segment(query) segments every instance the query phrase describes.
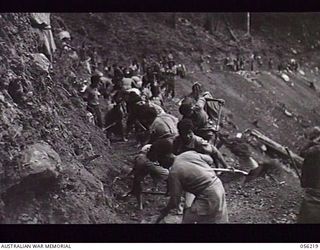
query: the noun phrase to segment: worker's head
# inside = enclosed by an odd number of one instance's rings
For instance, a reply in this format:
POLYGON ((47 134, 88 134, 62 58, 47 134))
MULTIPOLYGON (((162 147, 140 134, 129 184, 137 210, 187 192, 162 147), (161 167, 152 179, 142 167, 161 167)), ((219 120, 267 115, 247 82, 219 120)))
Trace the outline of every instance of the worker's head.
POLYGON ((150 126, 156 118, 157 116, 157 112, 155 108, 153 107, 151 107, 147 105, 143 105, 141 110, 141 114, 142 112, 144 119, 143 117, 144 123, 148 126, 150 126))
POLYGON ((192 86, 192 92, 196 93, 200 93, 202 91, 201 86, 201 84, 199 82, 195 82, 192 86))
POLYGON ((315 126, 310 128, 305 131, 305 137, 310 140, 313 141, 318 141, 320 136, 320 128, 319 126, 315 126))
POLYGON ((165 168, 170 168, 174 162, 174 158, 172 141, 167 139, 159 139, 153 143, 149 152, 148 151, 147 157, 152 161, 158 161, 161 166, 165 168))
POLYGON ((178 123, 177 127, 178 127, 179 134, 181 138, 184 143, 189 143, 192 139, 194 136, 193 130, 194 126, 193 125, 192 120, 188 119, 183 119, 178 123))
POLYGON ((179 111, 184 118, 190 118, 192 116, 193 112, 193 107, 192 102, 184 102, 180 105, 179 110, 179 111))

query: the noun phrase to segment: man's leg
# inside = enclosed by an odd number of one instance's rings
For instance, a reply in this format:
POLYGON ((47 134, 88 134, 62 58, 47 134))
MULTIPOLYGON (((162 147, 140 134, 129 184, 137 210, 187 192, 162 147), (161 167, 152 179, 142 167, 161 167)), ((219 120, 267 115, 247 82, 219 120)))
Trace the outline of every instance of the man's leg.
POLYGON ((103 126, 103 122, 102 115, 99 105, 96 105, 94 108, 97 124, 98 127, 102 128, 103 126))
POLYGON ((173 99, 175 96, 175 82, 173 79, 171 84, 172 86, 171 87, 172 89, 171 92, 172 90, 171 94, 173 99))

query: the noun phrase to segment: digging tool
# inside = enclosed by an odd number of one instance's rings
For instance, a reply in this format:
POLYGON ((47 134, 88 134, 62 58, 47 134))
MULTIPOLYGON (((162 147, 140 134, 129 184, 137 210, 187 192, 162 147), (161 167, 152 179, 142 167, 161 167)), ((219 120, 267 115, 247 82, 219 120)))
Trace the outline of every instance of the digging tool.
POLYGON ((237 169, 233 169, 217 168, 213 168, 214 171, 221 172, 237 173, 247 176, 250 174, 248 172, 237 169))
POLYGON ((215 135, 214 146, 218 145, 217 144, 218 136, 217 132, 218 133, 220 127, 219 127, 221 116, 222 109, 222 105, 219 101, 219 107, 218 118, 216 124, 216 131, 215 135))
POLYGON ((144 130, 144 131, 148 131, 148 130, 140 121, 136 120, 136 124, 144 130))
POLYGON ((300 180, 301 180, 301 176, 299 172, 298 168, 295 161, 294 160, 289 149, 286 147, 285 149, 289 157, 293 167, 299 179, 300 180))
POLYGON ((102 156, 97 154, 86 158, 82 160, 81 159, 82 164, 87 165, 92 161, 96 159, 97 158, 101 157, 102 156))
POLYGON ((165 192, 159 192, 147 191, 143 191, 140 193, 145 194, 158 195, 162 195, 166 196, 168 194, 165 192))
POLYGON ((113 122, 113 123, 109 125, 105 128, 104 127, 103 131, 107 131, 108 130, 112 127, 116 125, 116 122, 113 122))

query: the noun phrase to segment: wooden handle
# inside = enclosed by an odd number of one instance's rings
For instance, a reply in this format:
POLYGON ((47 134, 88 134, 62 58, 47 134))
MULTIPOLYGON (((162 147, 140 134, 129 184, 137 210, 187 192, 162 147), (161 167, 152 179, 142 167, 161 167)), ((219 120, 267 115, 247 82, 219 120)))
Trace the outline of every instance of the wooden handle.
POLYGON ((237 169, 234 169, 234 171, 230 169, 220 168, 213 168, 214 171, 220 172, 224 172, 239 173, 244 175, 248 175, 248 172, 237 169))

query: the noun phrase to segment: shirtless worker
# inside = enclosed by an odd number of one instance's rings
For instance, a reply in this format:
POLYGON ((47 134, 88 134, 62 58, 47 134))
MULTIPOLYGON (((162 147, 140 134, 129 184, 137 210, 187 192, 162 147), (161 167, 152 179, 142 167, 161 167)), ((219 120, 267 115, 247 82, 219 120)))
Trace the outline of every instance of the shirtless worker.
POLYGON ((173 153, 177 155, 187 151, 193 150, 199 153, 210 155, 214 160, 218 160, 222 164, 224 168, 230 168, 226 162, 220 151, 213 145, 202 138, 198 136, 193 133, 193 122, 189 119, 182 119, 178 124, 179 136, 176 137, 173 143, 173 153))
POLYGON ((101 128, 103 127, 102 113, 101 113, 99 101, 100 92, 98 90, 99 85, 100 81, 100 76, 98 75, 93 75, 91 78, 91 82, 90 86, 86 89, 85 93, 85 97, 84 97, 87 102, 87 110, 93 114, 95 119, 95 124, 101 128))
POLYGON ((214 162, 210 156, 198 153, 194 151, 188 151, 176 156, 173 153, 173 146, 171 141, 166 139, 161 139, 152 144, 150 151, 151 153, 160 164, 162 166, 169 169, 168 183, 170 200, 165 208, 161 210, 161 214, 156 222, 158 222, 168 214, 173 209, 179 206, 183 192, 188 192, 194 194, 195 198, 190 208, 185 209, 182 223, 186 224, 205 223, 228 223, 228 219, 227 206, 225 196, 225 190, 221 182, 210 165, 214 162))

